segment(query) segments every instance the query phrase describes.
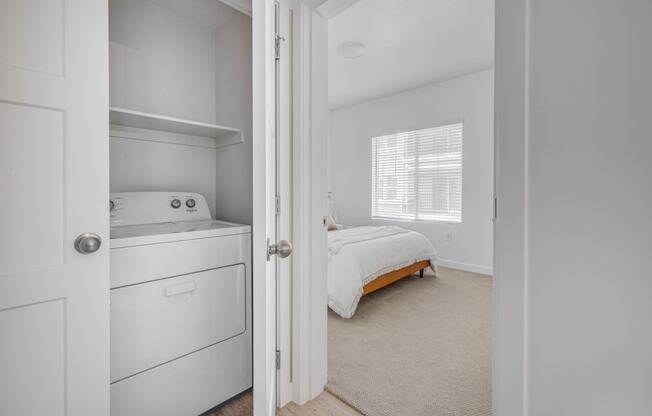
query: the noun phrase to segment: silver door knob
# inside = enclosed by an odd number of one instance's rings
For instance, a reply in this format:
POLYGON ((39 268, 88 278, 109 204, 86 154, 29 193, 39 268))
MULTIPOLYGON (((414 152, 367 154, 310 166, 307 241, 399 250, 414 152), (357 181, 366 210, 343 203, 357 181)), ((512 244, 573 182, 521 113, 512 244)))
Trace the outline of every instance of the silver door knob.
POLYGON ((83 233, 76 238, 74 242, 74 246, 77 251, 82 254, 88 254, 96 252, 100 248, 101 244, 101 238, 97 235, 93 233, 83 233))
POLYGON ((293 249, 292 244, 285 240, 281 240, 275 244, 270 244, 268 238, 268 251, 267 256, 268 260, 273 255, 277 255, 281 258, 286 258, 292 253, 293 249))

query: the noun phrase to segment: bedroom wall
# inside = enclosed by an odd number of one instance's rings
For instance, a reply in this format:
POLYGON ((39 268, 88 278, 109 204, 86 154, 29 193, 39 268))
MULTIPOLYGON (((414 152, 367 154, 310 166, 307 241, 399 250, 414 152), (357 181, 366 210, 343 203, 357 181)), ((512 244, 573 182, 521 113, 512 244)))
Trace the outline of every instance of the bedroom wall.
POLYGON ((354 225, 397 225, 423 233, 434 244, 443 265, 456 268, 484 273, 492 274, 493 199, 493 70, 486 70, 472 74, 331 111, 330 116, 329 182, 339 222, 354 225), (464 120, 463 177, 463 221, 460 225, 438 222, 401 222, 371 219, 371 137, 397 132, 432 127, 464 120))

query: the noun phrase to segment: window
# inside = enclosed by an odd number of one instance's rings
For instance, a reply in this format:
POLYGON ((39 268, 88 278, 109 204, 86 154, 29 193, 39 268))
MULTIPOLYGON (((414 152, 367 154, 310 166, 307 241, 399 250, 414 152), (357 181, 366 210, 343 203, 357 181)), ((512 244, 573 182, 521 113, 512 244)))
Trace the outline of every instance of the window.
POLYGON ((372 138, 372 217, 391 219, 461 222, 462 204, 462 165, 463 123, 458 123, 438 127, 394 134, 372 138))

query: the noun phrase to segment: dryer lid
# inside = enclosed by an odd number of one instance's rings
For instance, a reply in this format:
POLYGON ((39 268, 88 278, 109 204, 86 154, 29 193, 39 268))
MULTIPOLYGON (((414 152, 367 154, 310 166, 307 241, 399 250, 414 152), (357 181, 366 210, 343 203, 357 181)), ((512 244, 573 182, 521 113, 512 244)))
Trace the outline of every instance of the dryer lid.
POLYGON ((111 228, 111 239, 117 239, 158 235, 215 230, 226 228, 230 228, 241 225, 215 220, 198 220, 200 221, 180 222, 154 223, 150 224, 140 224, 125 226, 116 226, 111 228))

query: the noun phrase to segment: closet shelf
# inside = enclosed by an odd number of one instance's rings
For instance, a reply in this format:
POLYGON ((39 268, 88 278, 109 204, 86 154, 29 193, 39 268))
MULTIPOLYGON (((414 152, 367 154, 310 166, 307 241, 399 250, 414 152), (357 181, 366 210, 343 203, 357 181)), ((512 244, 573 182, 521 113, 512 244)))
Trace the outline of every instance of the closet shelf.
POLYGON ((110 109, 110 124, 114 125, 141 129, 161 131, 171 133, 192 136, 211 138, 215 140, 215 146, 219 147, 243 142, 243 135, 240 129, 193 121, 136 111, 112 107, 110 109))

